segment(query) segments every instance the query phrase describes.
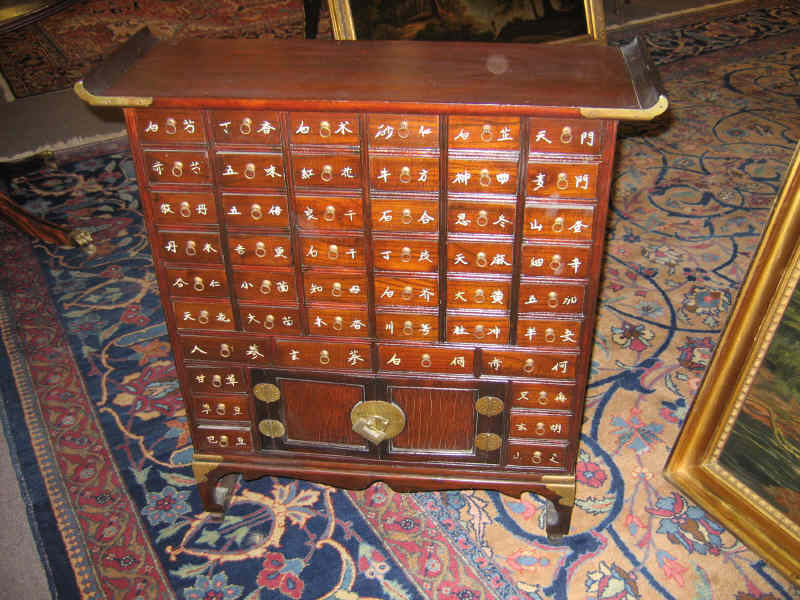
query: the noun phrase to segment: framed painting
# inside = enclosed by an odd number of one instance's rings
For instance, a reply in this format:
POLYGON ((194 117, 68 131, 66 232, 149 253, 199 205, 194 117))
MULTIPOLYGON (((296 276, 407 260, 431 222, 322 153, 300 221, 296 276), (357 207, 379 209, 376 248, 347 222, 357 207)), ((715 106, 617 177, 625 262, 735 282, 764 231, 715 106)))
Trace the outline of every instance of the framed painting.
POLYGON ((533 43, 572 40, 576 38, 604 41, 606 36, 603 0, 332 0, 328 0, 334 38, 339 39, 386 39, 519 42, 533 43))
POLYGON ((800 144, 796 150, 756 253, 700 389, 665 468, 666 477, 763 558, 800 585, 800 285, 800 144))

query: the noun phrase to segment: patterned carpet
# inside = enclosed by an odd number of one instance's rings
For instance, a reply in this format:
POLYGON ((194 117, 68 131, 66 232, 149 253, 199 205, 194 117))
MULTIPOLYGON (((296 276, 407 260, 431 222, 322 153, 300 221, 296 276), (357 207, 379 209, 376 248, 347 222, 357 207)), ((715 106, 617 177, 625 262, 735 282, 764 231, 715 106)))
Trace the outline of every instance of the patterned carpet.
POLYGON ((648 35, 672 104, 669 116, 653 124, 624 128, 619 147, 602 296, 578 472, 577 504, 570 535, 553 544, 544 537, 544 504, 534 496, 518 500, 485 491, 397 494, 381 484, 357 493, 272 477, 238 485, 228 518, 215 524, 202 512, 188 465, 191 453, 138 202, 131 158, 126 152, 85 160, 15 180, 10 191, 32 211, 94 231, 97 255, 40 246, 0 224, 0 304, 2 420, 55 597, 250 600, 271 598, 504 599, 704 599, 769 600, 800 598, 800 591, 663 479, 661 473, 759 239, 760 232, 800 132, 800 5, 789 2, 648 35))

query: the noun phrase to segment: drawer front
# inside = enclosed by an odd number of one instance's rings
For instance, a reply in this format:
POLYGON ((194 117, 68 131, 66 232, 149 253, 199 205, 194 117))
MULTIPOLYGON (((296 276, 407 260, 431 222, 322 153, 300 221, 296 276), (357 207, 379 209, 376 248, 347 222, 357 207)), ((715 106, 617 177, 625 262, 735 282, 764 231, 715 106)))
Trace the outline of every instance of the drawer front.
POLYGON ((512 271, 513 262, 513 246, 511 241, 501 243, 493 242, 471 242, 449 241, 447 246, 448 258, 448 268, 450 272, 483 273, 510 275, 512 271))
POLYGON ((448 161, 448 171, 447 184, 449 192, 460 193, 487 193, 515 195, 517 190, 518 162, 490 160, 486 159, 474 160, 455 158, 451 156, 448 161))
POLYGON ((178 328, 193 329, 202 329, 226 331, 233 331, 235 328, 232 309, 230 302, 192 301, 175 300, 173 304, 175 319, 178 328))
POLYGON ((370 371, 372 367, 371 360, 371 349, 370 344, 363 342, 330 342, 303 340, 277 340, 274 361, 276 365, 284 367, 370 371))
POLYGON ((438 201, 434 199, 413 199, 389 200, 372 198, 371 209, 372 228, 376 231, 411 232, 438 232, 438 201))
POLYGON ((241 322, 245 331, 267 335, 293 335, 302 333, 299 309, 290 307, 241 306, 240 310, 241 322))
POLYGON ((397 156, 369 155, 369 174, 370 188, 374 190, 401 191, 420 191, 437 192, 439 184, 439 157, 397 156))
POLYGON ((447 341, 458 343, 509 344, 509 337, 510 321, 508 315, 498 316, 490 316, 482 313, 462 315, 458 313, 454 314, 448 311, 447 318, 447 341))
POLYGON ((482 351, 482 373, 489 375, 502 375, 516 377, 533 377, 551 379, 574 379, 576 375, 576 366, 578 358, 577 354, 529 352, 509 350, 496 350, 489 348, 482 351))
POLYGON ((395 345, 389 344, 378 344, 379 369, 383 371, 396 372, 413 372, 472 375, 474 367, 474 357, 472 349, 463 349, 448 347, 395 345))
POLYGON ((217 152, 215 158, 215 167, 219 184, 224 187, 286 189, 286 174, 282 155, 277 153, 261 153, 217 152))
POLYGON ((225 223, 228 225, 250 227, 278 228, 285 229, 289 228, 289 219, 286 196, 282 195, 269 196, 265 195, 222 194, 222 199, 225 223))
POLYGON ((528 238, 542 238, 557 239, 565 241, 590 241, 594 233, 594 207, 589 205, 576 206, 528 202, 525 209, 525 224, 524 235, 528 238))
POLYGON ((311 267, 319 266, 326 267, 361 268, 365 267, 365 259, 364 240, 360 237, 339 237, 333 238, 307 237, 301 239, 302 264, 311 267))
POLYGON ((436 341, 438 337, 438 313, 423 314, 402 312, 381 312, 376 313, 376 336, 380 339, 428 341, 436 341))
POLYGON ((247 389, 246 382, 243 369, 239 367, 189 367, 188 369, 190 390, 195 393, 238 393, 247 394, 247 389))
POLYGON ((375 276, 375 301, 377 306, 405 306, 432 307, 438 306, 438 278, 431 276, 404 277, 379 274, 375 276))
POLYGON ((539 468, 550 471, 567 471, 567 453, 568 447, 564 445, 533 443, 528 443, 509 439, 507 454, 507 465, 512 466, 539 468))
POLYGON ((279 146, 281 142, 279 113, 271 111, 213 110, 210 117, 213 138, 217 144, 251 144, 279 146))
POLYGON ((293 144, 326 144, 359 145, 359 124, 358 115, 353 113, 311 113, 293 113, 289 114, 290 134, 290 139, 293 144))
POLYGON ((367 117, 368 144, 373 147, 414 148, 439 148, 439 130, 438 117, 425 115, 377 114, 372 114, 367 117))
POLYGON ((181 232, 159 231, 157 235, 159 242, 158 255, 163 259, 181 262, 222 264, 222 259, 220 239, 218 233, 194 232, 181 232))
POLYGON ((299 187, 307 186, 337 188, 361 188, 361 162, 360 155, 356 153, 352 154, 303 154, 296 153, 292 155, 294 184, 299 187))
POLYGON ((560 164, 531 162, 528 169, 527 195, 532 197, 555 198, 569 198, 592 199, 596 197, 597 176, 599 166, 595 163, 572 163, 560 164))
POLYGON ((155 223, 159 225, 217 225, 216 207, 213 194, 204 192, 198 193, 166 192, 156 191, 151 193, 151 199, 153 208, 152 212, 155 223))
POLYGON ((525 243, 522 247, 522 274, 530 276, 558 277, 563 278, 585 278, 589 276, 589 263, 591 251, 591 247, 550 246, 541 244, 525 243))
POLYGON ((236 233, 230 233, 228 237, 228 250, 231 263, 235 265, 262 266, 272 266, 285 267, 293 264, 290 238, 285 235, 251 235, 236 233))
POLYGON ((363 229, 363 213, 362 200, 360 196, 346 197, 342 196, 332 197, 318 197, 301 195, 296 197, 296 223, 299 228, 313 230, 334 230, 363 229))
POLYGON ((475 279, 466 279, 449 275, 447 282, 447 309, 488 309, 507 310, 509 306, 509 298, 511 287, 511 279, 489 279, 485 278, 475 279))
POLYGON ((170 295, 174 297, 201 298, 222 298, 230 296, 230 291, 225 270, 221 268, 212 269, 194 268, 190 269, 167 266, 166 275, 170 289, 170 295))
POLYGON ((205 396, 195 395, 190 399, 190 403, 194 412, 195 418, 222 421, 236 420, 241 421, 249 420, 250 416, 249 405, 249 400, 247 396, 226 395, 214 396, 205 396))
POLYGON ((519 318, 517 329, 517 346, 547 346, 560 348, 579 349, 583 325, 583 320, 563 320, 519 318))
POLYGON ((557 282, 551 283, 536 283, 522 280, 520 284, 519 307, 519 313, 534 312, 549 312, 561 314, 582 314, 584 310, 585 297, 587 287, 583 284, 570 284, 557 282))
POLYGON ((543 153, 594 154, 601 154, 604 140, 602 122, 597 120, 530 118, 530 151, 543 153))
POLYGON ((449 148, 454 149, 480 149, 511 150, 520 151, 520 119, 513 117, 486 117, 454 116, 449 118, 449 148))
POLYGON ((251 432, 249 428, 213 427, 198 426, 192 436, 198 448, 202 452, 216 453, 214 452, 237 451, 248 452, 252 450, 251 432))
POLYGON ((268 271, 262 271, 253 269, 235 268, 234 273, 234 288, 237 298, 244 302, 279 303, 289 303, 296 304, 298 299, 294 272, 288 268, 274 268, 268 271))
POLYGON ((140 144, 145 145, 150 145, 162 143, 204 143, 206 139, 202 112, 195 110, 165 109, 144 109, 136 111, 136 127, 139 134, 140 144))
POLYGON ((436 272, 438 268, 438 240, 383 239, 377 238, 373 240, 374 256, 374 265, 377 270, 426 272, 436 272))
POLYGON ((343 310, 339 308, 308 308, 307 313, 308 326, 310 335, 364 338, 368 336, 368 316, 365 309, 351 309, 343 310))
POLYGON ((510 435, 514 437, 529 438, 568 439, 570 435, 570 415, 557 415, 526 412, 512 412, 509 416, 509 425, 510 435))
POLYGON ((144 167, 151 183, 159 184, 163 183, 172 184, 210 184, 211 178, 208 155, 206 151, 172 150, 144 150, 144 167))
POLYGON ((576 398, 575 387, 571 385, 561 385, 546 383, 513 382, 511 388, 512 407, 516 408, 574 410, 576 405, 576 398))
POLYGON ((259 340, 234 338, 222 335, 211 336, 181 335, 179 337, 182 356, 188 360, 207 361, 205 360, 236 362, 246 362, 261 366, 269 364, 271 345, 266 338, 259 340))
POLYGON ((356 304, 366 306, 368 299, 368 281, 365 273, 350 274, 337 272, 333 273, 311 269, 304 273, 305 297, 306 303, 311 304, 318 302, 333 302, 347 304, 356 304))
POLYGON ((448 231, 452 233, 477 233, 503 235, 513 234, 514 230, 515 208, 514 202, 495 202, 460 200, 455 200, 451 198, 448 202, 448 231))

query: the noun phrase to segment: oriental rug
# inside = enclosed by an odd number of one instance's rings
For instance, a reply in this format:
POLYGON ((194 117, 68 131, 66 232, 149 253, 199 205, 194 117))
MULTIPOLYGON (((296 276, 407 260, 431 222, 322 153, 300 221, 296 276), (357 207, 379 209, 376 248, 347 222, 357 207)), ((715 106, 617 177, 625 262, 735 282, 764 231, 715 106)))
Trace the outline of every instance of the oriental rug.
POLYGON ((535 495, 516 499, 480 491, 398 494, 380 483, 360 492, 271 477, 237 484, 228 517, 217 524, 201 511, 189 464, 192 455, 141 216, 131 157, 125 152, 80 160, 13 180, 10 192, 30 210, 54 220, 91 229, 99 249, 94 256, 35 243, 3 225, 0 229, 0 305, 2 421, 30 509, 30 522, 56 598, 167 598, 245 600, 282 598, 479 599, 703 599, 770 600, 800 598, 800 591, 661 477, 663 466, 698 388, 748 265, 800 132, 800 6, 790 3, 754 11, 750 20, 727 17, 679 32, 653 33, 652 46, 664 45, 661 73, 673 108, 657 122, 624 129, 618 148, 606 262, 578 469, 578 491, 571 533, 557 543, 544 536, 544 505, 535 495))

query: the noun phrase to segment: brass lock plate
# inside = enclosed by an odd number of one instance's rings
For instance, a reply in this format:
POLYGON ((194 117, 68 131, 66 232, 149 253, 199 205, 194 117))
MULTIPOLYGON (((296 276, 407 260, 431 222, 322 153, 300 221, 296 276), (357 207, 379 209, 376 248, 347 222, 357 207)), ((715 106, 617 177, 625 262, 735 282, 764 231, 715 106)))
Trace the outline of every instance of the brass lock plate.
POLYGON ((369 441, 376 445, 399 434, 404 429, 406 422, 405 414, 399 406, 385 401, 365 401, 357 403, 352 409, 350 416, 354 431, 369 441))
POLYGON ((258 427, 260 432, 265 436, 271 438, 282 438, 285 433, 285 427, 283 423, 277 420, 269 419, 260 420, 258 427))
POLYGON ((486 416, 494 416, 500 414, 504 408, 504 403, 498 396, 485 395, 477 399, 475 406, 478 414, 486 416))
POLYGON ((254 386, 253 389, 254 396, 259 400, 266 403, 273 403, 278 401, 281 397, 280 390, 276 385, 269 383, 259 383, 254 386))

